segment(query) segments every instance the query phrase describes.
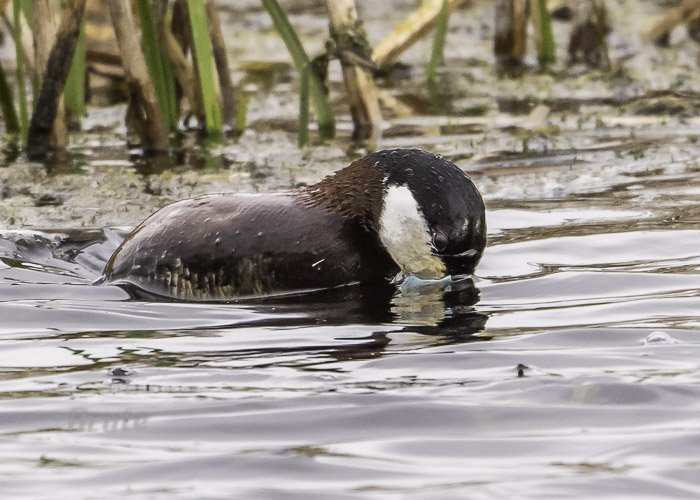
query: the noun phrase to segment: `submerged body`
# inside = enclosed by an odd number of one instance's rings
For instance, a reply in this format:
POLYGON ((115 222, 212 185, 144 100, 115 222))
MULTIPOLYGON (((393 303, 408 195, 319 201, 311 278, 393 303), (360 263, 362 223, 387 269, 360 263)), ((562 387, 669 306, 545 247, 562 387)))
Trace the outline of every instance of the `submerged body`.
POLYGON ((401 272, 427 278, 438 278, 448 274, 468 274, 472 272, 485 247, 484 204, 472 182, 459 168, 439 157, 419 150, 393 150, 371 154, 312 186, 287 194, 211 195, 177 202, 162 209, 147 219, 130 234, 110 258, 104 273, 106 281, 130 288, 140 296, 189 300, 224 300, 327 288, 357 283, 387 282, 401 272))

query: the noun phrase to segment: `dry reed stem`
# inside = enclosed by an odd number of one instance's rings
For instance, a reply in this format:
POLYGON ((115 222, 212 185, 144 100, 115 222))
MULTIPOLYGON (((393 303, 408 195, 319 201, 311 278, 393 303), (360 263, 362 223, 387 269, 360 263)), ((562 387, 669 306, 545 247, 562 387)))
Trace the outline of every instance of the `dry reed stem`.
POLYGON ((527 40, 528 0, 501 0, 496 3, 495 10, 495 25, 494 52, 500 66, 519 66, 526 52, 527 40))
MULTIPOLYGON (((442 0, 432 0, 418 8, 403 21, 385 38, 377 44, 372 53, 372 59, 378 66, 384 66, 392 63, 405 51, 418 41, 427 33, 434 28, 442 6, 442 0)), ((455 10, 466 2, 466 0, 448 0, 450 13, 455 10)))
POLYGON ((166 24, 166 13, 168 6, 168 0, 156 0, 154 3, 154 16, 157 33, 163 43, 164 49, 172 65, 175 76, 184 95, 187 100, 191 113, 195 115, 201 123, 204 119, 204 111, 200 96, 196 89, 195 71, 178 41, 166 24))
MULTIPOLYGON (((34 46, 32 30, 23 14, 20 19, 22 32, 21 47, 24 57, 24 65, 28 74, 34 76, 36 73, 36 67, 33 47, 34 46)), ((0 0, 0 12, 2 12, 2 17, 10 34, 13 32, 13 11, 12 0, 0 0)))
MULTIPOLYGON (((60 19, 59 4, 53 0, 35 0, 33 6, 33 20, 34 45, 36 61, 35 80, 39 89, 43 83, 43 73, 46 69, 51 51, 56 40, 60 19)), ((51 136, 51 145, 57 147, 66 147, 69 141, 64 102, 61 94, 57 107, 56 115, 51 136)))
POLYGON ((34 109, 29 127, 27 143, 27 153, 30 159, 41 159, 46 158, 49 148, 50 139, 58 108, 68 75, 79 36, 81 23, 85 7, 86 0, 66 0, 55 41, 48 58, 46 68, 43 74, 42 83, 39 93, 35 98, 34 109))
POLYGON ((584 0, 575 5, 574 16, 568 48, 571 63, 583 62, 592 67, 610 70, 611 66, 606 39, 606 36, 610 29, 608 21, 606 3, 602 0, 584 0))
MULTIPOLYGON (((341 59, 343 74, 352 117, 354 125, 354 139, 359 140, 366 139, 379 133, 381 118, 377 89, 372 76, 367 70, 345 60, 341 59)), ((331 32, 339 52, 351 49, 340 45, 352 39, 359 38, 366 44, 366 35, 363 27, 358 18, 354 0, 328 0, 327 5, 330 16, 331 32)))
POLYGON ((140 37, 131 7, 130 2, 110 1, 109 5, 118 45, 121 53, 128 90, 130 110, 134 119, 134 125, 142 142, 143 149, 147 151, 164 151, 168 149, 169 143, 166 123, 158 104, 153 84, 149 76, 145 58, 142 51, 140 37))
POLYGON ((193 80, 192 88, 196 96, 197 107, 193 107, 193 114, 196 118, 199 126, 204 127, 206 120, 206 116, 204 102, 204 98, 200 82, 199 65, 196 63, 194 51, 194 41, 187 0, 174 0, 173 9, 172 34, 184 55, 190 53, 192 62, 190 71, 190 75, 193 80))
POLYGON ((644 40, 648 42, 660 43, 669 32, 675 27, 680 24, 692 21, 696 19, 700 18, 700 0, 683 0, 680 4, 668 10, 665 14, 644 36, 644 40))

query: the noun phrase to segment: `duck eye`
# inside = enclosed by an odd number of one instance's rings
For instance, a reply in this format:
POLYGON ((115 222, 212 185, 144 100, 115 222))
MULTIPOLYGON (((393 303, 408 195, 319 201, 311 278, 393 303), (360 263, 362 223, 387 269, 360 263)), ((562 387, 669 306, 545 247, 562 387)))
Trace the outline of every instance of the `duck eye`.
POLYGON ((433 248, 438 252, 442 252, 447 248, 448 244, 448 239, 446 235, 440 232, 438 232, 433 235, 432 244, 433 248))

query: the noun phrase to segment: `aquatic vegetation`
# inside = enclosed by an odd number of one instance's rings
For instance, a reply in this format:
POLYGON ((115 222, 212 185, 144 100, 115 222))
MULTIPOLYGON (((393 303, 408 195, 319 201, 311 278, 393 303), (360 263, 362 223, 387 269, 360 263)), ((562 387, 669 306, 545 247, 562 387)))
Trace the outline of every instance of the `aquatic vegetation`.
MULTIPOLYGON (((0 0, 0 9, 12 32, 15 49, 15 72, 9 74, 18 90, 14 96, 4 67, 0 73, 0 102, 7 132, 17 133, 22 144, 31 144, 30 157, 43 158, 68 144, 64 104, 75 123, 84 115, 89 88, 90 57, 99 57, 100 70, 126 80, 126 93, 130 101, 126 122, 138 134, 143 152, 168 152, 176 135, 194 125, 214 138, 229 130, 240 136, 247 124, 248 97, 234 87, 216 2, 209 0, 137 0, 131 3, 93 2, 109 12, 120 48, 113 54, 90 53, 83 16, 76 17, 84 1, 68 1, 61 3, 0 0), (57 39, 59 22, 64 25, 63 38, 57 39), (51 75, 47 87, 42 80, 45 73, 51 75), (34 107, 30 121, 29 96, 34 107)), ((371 150, 381 132, 382 106, 394 106, 384 93, 378 90, 373 80, 379 71, 390 72, 392 63, 408 48, 434 29, 432 49, 425 73, 432 112, 450 112, 449 91, 436 81, 437 70, 444 59, 449 16, 459 8, 472 9, 464 0, 425 0, 372 49, 352 0, 329 0, 326 5, 329 22, 329 39, 324 51, 313 59, 307 54, 299 35, 276 0, 260 0, 285 45, 298 72, 299 98, 297 133, 300 148, 309 143, 310 121, 315 117, 319 138, 322 142, 334 137, 336 124, 326 79, 328 61, 339 59, 345 81, 344 94, 354 125, 353 140, 371 150)), ((534 24, 534 39, 541 70, 554 71, 557 45, 552 27, 551 4, 543 0, 498 0, 495 11, 494 51, 501 67, 527 71, 523 61, 527 50, 529 21, 534 24)), ((579 62, 617 74, 620 68, 611 61, 606 38, 611 29, 607 11, 611 7, 599 0, 570 5, 572 22, 568 50, 571 64, 579 62)), ((698 22, 698 2, 686 0, 667 10, 645 37, 660 44, 676 24, 698 22)))
POLYGON ((445 47, 449 16, 449 4, 447 0, 443 0, 441 8, 438 17, 433 42, 431 57, 426 70, 427 77, 428 81, 435 81, 436 75, 437 67, 444 62, 444 51, 445 47))
POLYGON ((22 48, 22 19, 23 11, 28 9, 29 2, 17 0, 13 0, 13 31, 15 47, 16 61, 16 74, 19 104, 19 126, 20 136, 23 142, 26 142, 28 131, 28 108, 25 84, 25 63, 24 54, 22 48))
MULTIPOLYGON (((176 129, 178 120, 178 108, 176 96, 175 82, 170 62, 167 58, 157 33, 152 13, 151 3, 147 0, 139 0, 137 4, 141 28, 143 50, 150 77, 153 81, 156 94, 161 111, 167 122, 168 128, 171 132, 176 129)), ((164 11, 161 15, 165 15, 164 11)))
POLYGON ((199 79, 199 88, 201 93, 205 115, 207 132, 212 135, 219 135, 223 130, 223 120, 221 108, 217 94, 215 79, 215 69, 213 63, 213 50, 208 25, 208 20, 204 3, 200 0, 187 0, 187 4, 193 45, 193 53, 199 79))
MULTIPOLYGON (((27 155, 32 159, 44 159, 52 143, 56 147, 64 147, 67 142, 68 138, 64 120, 62 95, 71 66, 74 53, 79 37, 86 0, 68 0, 65 5, 63 13, 56 29, 55 41, 50 50, 41 55, 37 50, 36 71, 41 72, 42 78, 37 77, 38 94, 34 96, 33 111, 27 135, 27 155)), ((51 13, 47 9, 46 14, 51 13)))
POLYGON ((302 45, 296 33, 276 0, 261 0, 264 6, 288 49, 297 70, 308 79, 308 90, 311 102, 317 115, 319 127, 319 133, 322 139, 332 138, 335 134, 335 119, 322 82, 316 73, 311 70, 311 62, 302 45))
POLYGON ((87 65, 86 59, 87 49, 86 42, 85 25, 84 20, 81 24, 80 33, 75 50, 70 71, 68 75, 64 92, 64 100, 66 108, 70 111, 72 118, 77 122, 85 113, 87 65))
POLYGON ((6 131, 10 133, 16 133, 20 131, 19 119, 15 108, 12 90, 8 82, 6 74, 1 64, 0 67, 0 106, 2 110, 6 131))
POLYGON ((556 62, 555 42, 552 27, 551 15, 548 9, 546 0, 534 0, 530 3, 533 10, 533 22, 535 26, 535 39, 537 44, 538 58, 541 68, 545 69, 550 65, 556 62))
POLYGON ((302 72, 300 86, 299 112, 298 129, 297 135, 298 137, 298 145, 300 148, 305 146, 308 144, 309 134, 309 119, 310 121, 309 108, 310 80, 310 67, 306 66, 302 72))

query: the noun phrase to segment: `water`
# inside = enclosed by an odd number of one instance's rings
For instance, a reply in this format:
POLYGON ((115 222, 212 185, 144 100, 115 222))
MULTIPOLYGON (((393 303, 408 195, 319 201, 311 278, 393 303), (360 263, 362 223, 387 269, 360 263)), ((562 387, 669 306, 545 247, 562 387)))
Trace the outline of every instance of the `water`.
POLYGON ((487 198, 490 242, 472 288, 455 299, 437 287, 407 288, 397 294, 348 292, 268 304, 170 304, 133 301, 118 287, 89 286, 128 228, 65 231, 5 230, 1 234, 0 297, 0 487, 6 496, 44 496, 60 490, 85 498, 127 494, 133 497, 326 497, 329 491, 340 497, 557 497, 589 494, 695 498, 700 494, 697 458, 700 454, 700 314, 699 167, 680 139, 648 150, 647 165, 634 169, 622 159, 612 164, 611 147, 590 154, 584 167, 596 189, 567 182, 570 167, 548 166, 534 178, 528 162, 567 163, 564 153, 481 162, 475 175, 487 198), (665 158, 669 147, 679 160, 671 164, 665 158))
MULTIPOLYGON (((487 200, 489 244, 473 282, 443 293, 442 285, 361 291, 345 290, 273 302, 230 304, 155 303, 132 300, 121 288, 89 285, 130 228, 165 203, 207 192, 280 190, 312 182, 348 163, 349 117, 340 116, 338 142, 301 151, 283 125, 293 128, 298 107, 288 76, 274 74, 276 92, 254 89, 249 118, 251 129, 238 141, 211 148, 189 143, 174 167, 131 158, 121 128, 78 134, 67 161, 46 167, 12 159, 0 168, 0 492, 11 497, 252 498, 512 498, 574 497, 699 498, 700 492, 700 189, 697 47, 666 51, 640 47, 628 34, 648 25, 636 7, 655 2, 622 2, 626 24, 614 30, 609 47, 636 77, 528 75, 524 80, 496 80, 490 69, 491 34, 476 14, 451 18, 452 33, 470 34, 470 43, 448 43, 447 103, 451 116, 432 116, 437 100, 423 85, 420 72, 409 81, 383 82, 384 91, 401 101, 389 116, 380 148, 415 146, 440 153, 468 170, 487 200), (683 104, 681 112, 643 111, 660 93, 683 104)), ((236 61, 286 54, 278 38, 230 29, 236 61)), ((303 12, 295 17, 311 47, 324 45, 326 22, 319 13, 303 12)), ((386 29, 386 12, 380 8, 362 12, 375 39, 386 29)), ((122 107, 91 111, 87 124, 122 120, 122 107)), ((429 41, 405 56, 416 72, 430 51, 429 41)), ((239 12, 252 26, 270 25, 263 11, 239 12)), ((332 95, 338 95, 339 71, 332 68, 332 95)))

